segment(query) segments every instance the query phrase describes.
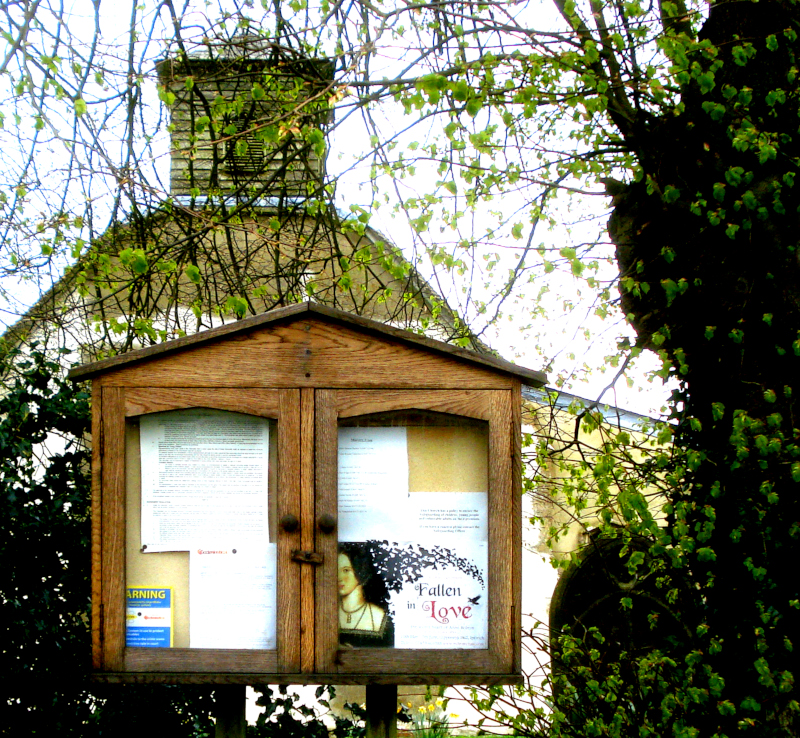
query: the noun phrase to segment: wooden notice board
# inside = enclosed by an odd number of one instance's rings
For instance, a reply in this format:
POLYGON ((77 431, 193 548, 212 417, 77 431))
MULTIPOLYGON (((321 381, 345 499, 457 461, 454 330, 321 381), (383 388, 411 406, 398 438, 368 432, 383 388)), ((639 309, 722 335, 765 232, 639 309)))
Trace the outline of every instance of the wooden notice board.
POLYGON ((72 370, 73 379, 93 381, 93 660, 96 679, 111 681, 250 683, 512 683, 520 680, 521 468, 520 447, 521 384, 542 385, 542 374, 321 306, 305 304, 72 370))

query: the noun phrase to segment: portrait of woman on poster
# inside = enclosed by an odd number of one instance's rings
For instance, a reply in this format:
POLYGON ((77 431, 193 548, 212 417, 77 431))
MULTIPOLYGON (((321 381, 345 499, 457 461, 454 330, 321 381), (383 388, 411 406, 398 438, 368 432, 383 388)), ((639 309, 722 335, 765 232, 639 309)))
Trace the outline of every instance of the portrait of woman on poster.
POLYGON ((392 620, 388 613, 388 592, 385 584, 377 573, 369 551, 355 543, 343 543, 339 545, 338 566, 338 581, 340 644, 365 647, 381 647, 392 646, 394 641, 394 630, 392 620))

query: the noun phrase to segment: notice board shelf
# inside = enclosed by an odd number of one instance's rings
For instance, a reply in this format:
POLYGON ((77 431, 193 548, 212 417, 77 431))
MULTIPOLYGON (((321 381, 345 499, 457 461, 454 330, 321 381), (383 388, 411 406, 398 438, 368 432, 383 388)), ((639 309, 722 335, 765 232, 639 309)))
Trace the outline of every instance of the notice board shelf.
POLYGON ((125 648, 124 658, 125 670, 133 672, 181 672, 196 671, 201 673, 228 672, 278 672, 277 652, 272 650, 208 649, 186 648, 125 648))
POLYGON ((516 685, 524 683, 524 677, 518 674, 480 674, 468 673, 462 674, 449 672, 445 674, 384 674, 276 673, 249 672, 245 673, 225 673, 217 672, 206 674, 193 672, 97 672, 91 675, 92 682, 101 683, 194 684, 297 685, 318 685, 322 684, 347 685, 379 684, 428 685, 516 685))

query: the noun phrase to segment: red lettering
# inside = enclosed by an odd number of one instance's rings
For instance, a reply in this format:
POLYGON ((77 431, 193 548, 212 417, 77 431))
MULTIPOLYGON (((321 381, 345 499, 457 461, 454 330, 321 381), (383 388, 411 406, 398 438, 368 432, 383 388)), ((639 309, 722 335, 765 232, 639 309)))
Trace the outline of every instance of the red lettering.
POLYGON ((448 608, 447 606, 442 606, 437 610, 436 605, 436 601, 425 601, 422 606, 424 612, 430 612, 431 617, 438 622, 444 624, 449 624, 451 616, 456 619, 471 619, 472 606, 452 606, 448 608))

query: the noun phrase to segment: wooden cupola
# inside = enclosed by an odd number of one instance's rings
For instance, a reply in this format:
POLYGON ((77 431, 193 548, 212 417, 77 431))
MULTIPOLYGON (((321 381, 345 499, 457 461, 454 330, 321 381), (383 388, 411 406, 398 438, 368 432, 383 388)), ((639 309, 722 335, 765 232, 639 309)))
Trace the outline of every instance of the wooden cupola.
POLYGON ((194 46, 185 54, 161 61, 158 65, 159 80, 170 106, 171 163, 170 188, 172 197, 200 199, 236 196, 260 204, 268 204, 279 198, 305 198, 319 191, 325 172, 325 131, 331 115, 327 102, 333 80, 333 63, 323 59, 311 59, 256 35, 240 34, 228 39, 212 39, 194 46))

